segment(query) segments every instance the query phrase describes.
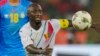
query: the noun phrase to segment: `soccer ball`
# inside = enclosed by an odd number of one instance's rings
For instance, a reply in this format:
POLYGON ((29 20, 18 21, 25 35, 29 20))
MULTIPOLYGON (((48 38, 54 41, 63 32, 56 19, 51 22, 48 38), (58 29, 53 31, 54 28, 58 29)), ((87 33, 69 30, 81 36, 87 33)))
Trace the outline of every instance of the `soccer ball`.
POLYGON ((79 11, 75 13, 72 18, 72 23, 73 27, 77 30, 83 31, 89 29, 91 27, 92 23, 91 15, 87 12, 85 11, 79 11))

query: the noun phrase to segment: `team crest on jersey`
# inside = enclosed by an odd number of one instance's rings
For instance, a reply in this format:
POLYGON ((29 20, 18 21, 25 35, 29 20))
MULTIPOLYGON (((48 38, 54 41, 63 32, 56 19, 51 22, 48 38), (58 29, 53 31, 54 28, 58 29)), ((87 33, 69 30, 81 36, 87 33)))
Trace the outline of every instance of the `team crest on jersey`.
POLYGON ((50 37, 51 37, 54 31, 54 30, 50 22, 48 22, 48 29, 47 33, 44 34, 44 36, 46 40, 47 41, 48 41, 50 37))
POLYGON ((25 18, 25 15, 22 11, 21 16, 21 18, 25 18))
POLYGON ((8 14, 5 14, 4 17, 7 18, 9 17, 8 14))

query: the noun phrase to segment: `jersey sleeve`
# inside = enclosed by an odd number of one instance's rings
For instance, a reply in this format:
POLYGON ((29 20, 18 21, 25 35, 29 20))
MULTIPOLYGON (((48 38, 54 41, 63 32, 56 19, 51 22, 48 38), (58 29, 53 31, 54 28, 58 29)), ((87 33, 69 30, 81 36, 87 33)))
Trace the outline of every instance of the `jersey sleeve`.
POLYGON ((56 31, 60 29, 60 28, 65 29, 67 29, 69 25, 69 21, 66 19, 52 19, 50 20, 52 25, 53 25, 54 30, 56 30, 56 31))
POLYGON ((69 21, 66 19, 59 19, 60 27, 61 28, 63 29, 67 29, 69 25, 69 21))
POLYGON ((21 42, 22 42, 24 48, 31 44, 33 44, 33 42, 30 37, 31 32, 30 31, 28 27, 24 25, 25 26, 21 28, 19 33, 21 38, 21 42))
POLYGON ((51 19, 50 22, 52 24, 54 31, 58 31, 60 28, 60 24, 58 19, 51 19))

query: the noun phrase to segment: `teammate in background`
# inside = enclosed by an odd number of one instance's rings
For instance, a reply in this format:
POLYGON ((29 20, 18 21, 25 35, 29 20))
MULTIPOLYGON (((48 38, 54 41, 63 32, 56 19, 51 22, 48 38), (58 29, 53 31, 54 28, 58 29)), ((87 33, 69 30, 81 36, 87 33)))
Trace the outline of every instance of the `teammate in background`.
POLYGON ((40 56, 44 55, 51 56, 52 50, 52 49, 54 46, 55 40, 55 36, 59 29, 63 27, 63 28, 67 28, 69 24, 69 21, 65 19, 61 19, 59 20, 55 19, 47 20, 42 20, 43 11, 40 5, 36 3, 33 3, 33 4, 29 6, 28 11, 29 22, 22 27, 19 33, 21 37, 22 42, 25 49, 28 51, 29 55, 34 56, 40 55, 40 56))
MULTIPOLYGON (((8 0, 8 2, 4 5, 0 7, 0 26, 1 30, 0 28, 2 35, 2 41, 3 43, 0 47, 1 48, 2 46, 4 50, 5 51, 3 51, 0 49, 1 52, 0 53, 3 53, 0 55, 1 56, 17 56, 15 55, 20 56, 26 56, 25 51, 23 47, 20 39, 19 32, 20 28, 26 23, 28 22, 27 11, 27 6, 25 6, 22 4, 22 0, 8 0)), ((27 3, 27 5, 29 4, 31 3, 27 3)))

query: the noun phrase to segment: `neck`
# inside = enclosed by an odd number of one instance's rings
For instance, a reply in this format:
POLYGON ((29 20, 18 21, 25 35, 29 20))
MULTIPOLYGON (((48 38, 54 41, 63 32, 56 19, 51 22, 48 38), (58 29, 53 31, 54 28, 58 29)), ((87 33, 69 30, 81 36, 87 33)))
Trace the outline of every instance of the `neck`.
POLYGON ((38 30, 41 26, 41 22, 31 22, 30 20, 30 23, 31 27, 35 29, 36 30, 38 30))
POLYGON ((19 0, 9 0, 10 4, 13 6, 17 6, 19 4, 19 0))

